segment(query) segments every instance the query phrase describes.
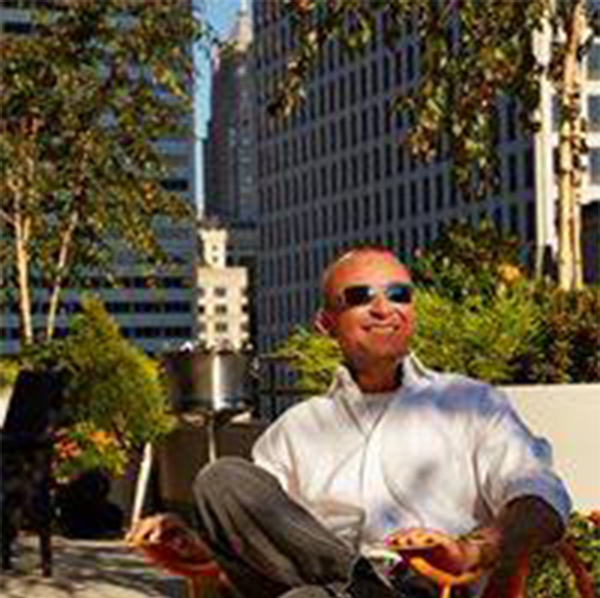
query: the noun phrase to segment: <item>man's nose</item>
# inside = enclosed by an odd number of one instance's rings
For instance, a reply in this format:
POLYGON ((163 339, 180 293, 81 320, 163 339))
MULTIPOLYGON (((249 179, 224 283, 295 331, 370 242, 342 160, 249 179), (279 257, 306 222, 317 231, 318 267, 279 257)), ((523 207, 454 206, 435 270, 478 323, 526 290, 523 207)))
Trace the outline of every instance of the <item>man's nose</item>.
POLYGON ((378 292, 375 297, 370 304, 370 310, 372 314, 381 317, 386 317, 392 313, 394 308, 392 304, 387 298, 383 292, 378 292))

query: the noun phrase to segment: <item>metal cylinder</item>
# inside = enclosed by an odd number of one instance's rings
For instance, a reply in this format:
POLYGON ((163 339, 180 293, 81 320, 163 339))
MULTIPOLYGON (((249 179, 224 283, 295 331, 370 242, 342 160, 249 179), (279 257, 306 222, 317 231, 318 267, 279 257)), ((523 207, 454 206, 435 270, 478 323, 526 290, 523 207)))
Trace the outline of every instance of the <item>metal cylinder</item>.
POLYGON ((172 403, 176 411, 197 410, 219 411, 241 409, 250 398, 249 367, 252 357, 247 353, 225 350, 194 349, 170 352, 165 355, 163 360, 169 383, 172 403))

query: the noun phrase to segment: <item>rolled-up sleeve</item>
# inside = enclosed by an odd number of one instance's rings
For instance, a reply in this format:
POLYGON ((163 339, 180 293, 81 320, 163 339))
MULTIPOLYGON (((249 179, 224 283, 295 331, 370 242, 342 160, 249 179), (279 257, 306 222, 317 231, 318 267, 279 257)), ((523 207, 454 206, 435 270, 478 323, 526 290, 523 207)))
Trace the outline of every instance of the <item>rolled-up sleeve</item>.
POLYGON ((510 501, 520 496, 532 495, 542 499, 555 509, 566 524, 571 508, 571 500, 564 484, 552 468, 552 447, 546 439, 534 436, 516 413, 505 395, 497 390, 490 390, 486 399, 488 416, 482 429, 475 455, 475 466, 482 496, 492 512, 496 514, 510 501))
POLYGON ((282 422, 276 422, 267 429, 257 440, 252 450, 252 459, 255 464, 272 474, 279 482, 285 491, 289 493, 294 486, 292 473, 293 469, 292 464, 292 459, 289 448, 288 442, 286 442, 286 433, 282 422))

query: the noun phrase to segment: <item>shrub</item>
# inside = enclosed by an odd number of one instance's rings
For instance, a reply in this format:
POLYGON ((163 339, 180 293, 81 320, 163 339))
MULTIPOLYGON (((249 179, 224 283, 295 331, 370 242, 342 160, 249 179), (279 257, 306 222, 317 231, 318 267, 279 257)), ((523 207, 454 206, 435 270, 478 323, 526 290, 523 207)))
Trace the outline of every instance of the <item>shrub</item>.
POLYGON ((67 338, 36 346, 23 356, 22 360, 27 366, 42 370, 56 368, 65 372, 67 381, 63 408, 61 412, 55 449, 55 466, 57 474, 64 478, 92 468, 100 467, 115 475, 121 474, 130 451, 160 436, 171 429, 172 419, 167 413, 167 396, 160 379, 158 364, 122 337, 117 324, 105 310, 99 299, 87 296, 82 299, 82 312, 73 318, 67 338))
POLYGON ((535 288, 535 299, 540 311, 540 317, 544 324, 536 343, 520 357, 515 376, 515 382, 553 383, 594 382, 600 381, 600 289, 592 287, 577 291, 565 291, 545 285, 535 288))
POLYGON ((332 338, 302 327, 297 327, 291 336, 280 346, 274 355, 286 359, 290 367, 296 374, 295 387, 304 392, 310 391, 319 394, 323 393, 331 382, 334 371, 342 359, 341 352, 337 344, 332 338))
POLYGON ((411 266, 414 282, 420 287, 425 288, 455 302, 460 302, 473 295, 481 296, 484 300, 493 299, 499 287, 516 282, 522 275, 519 260, 519 245, 517 239, 503 235, 491 221, 483 220, 477 228, 463 222, 448 225, 430 246, 419 253, 418 258, 411 266))
POLYGON ((54 479, 60 483, 66 482, 85 471, 102 470, 112 476, 122 476, 127 464, 127 454, 123 446, 112 433, 97 429, 91 422, 80 422, 58 430, 55 435, 54 446, 53 473, 54 479))
POLYGON ((486 300, 480 295, 470 295, 458 302, 432 291, 419 289, 415 296, 417 315, 417 328, 413 343, 416 352, 428 366, 438 370, 458 372, 494 383, 503 383, 511 381, 518 366, 518 357, 536 343, 541 329, 540 316, 532 295, 526 285, 520 284, 514 288, 505 290, 486 300))
MULTIPOLYGON (((530 573, 527 586, 527 595, 531 598, 579 598, 572 576, 563 562, 552 549, 542 549, 531 558, 530 565, 530 573)), ((585 516, 579 513, 574 513, 571 517, 567 533, 576 549, 579 557, 588 570, 592 575, 596 595, 600 595, 600 527, 597 515, 585 516)))

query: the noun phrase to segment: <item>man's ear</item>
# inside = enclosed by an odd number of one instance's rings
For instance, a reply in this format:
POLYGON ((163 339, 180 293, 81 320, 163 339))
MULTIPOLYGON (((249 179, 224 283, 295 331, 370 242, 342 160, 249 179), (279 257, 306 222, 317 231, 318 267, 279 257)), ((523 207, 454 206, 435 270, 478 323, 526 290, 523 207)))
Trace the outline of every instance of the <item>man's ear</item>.
POLYGON ((331 335, 336 322, 335 314, 322 308, 318 310, 314 317, 313 321, 313 325, 316 331, 321 334, 328 336, 331 335))

